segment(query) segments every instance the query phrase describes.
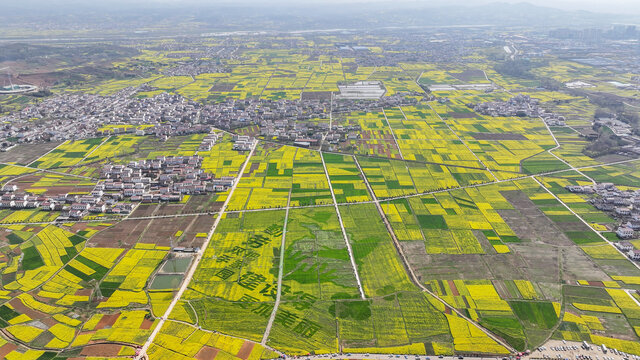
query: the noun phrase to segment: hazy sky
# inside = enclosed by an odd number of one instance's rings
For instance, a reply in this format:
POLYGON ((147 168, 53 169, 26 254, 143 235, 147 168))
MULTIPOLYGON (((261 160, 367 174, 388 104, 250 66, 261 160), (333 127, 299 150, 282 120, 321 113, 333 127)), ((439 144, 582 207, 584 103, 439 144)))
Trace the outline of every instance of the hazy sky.
POLYGON ((220 4, 257 4, 268 5, 274 3, 289 3, 298 5, 307 3, 324 4, 335 6, 344 3, 359 3, 384 2, 392 4, 403 3, 417 3, 435 6, 458 5, 476 5, 490 3, 517 3, 526 2, 538 5, 568 10, 586 10, 596 12, 616 14, 640 14, 640 0, 99 0, 95 2, 84 0, 25 0, 13 2, 15 0, 0 0, 0 3, 7 1, 15 5, 20 4, 43 1, 50 5, 58 4, 63 5, 76 4, 84 6, 91 4, 107 5, 111 3, 147 4, 162 3, 176 5, 186 5, 196 3, 211 5, 220 4))
MULTIPOLYGON (((527 2, 538 5, 571 10, 585 10, 597 12, 614 13, 636 13, 640 14, 640 0, 396 0, 393 2, 422 3, 438 5, 445 5, 458 4, 471 5, 500 2, 512 3, 527 2)), ((277 2, 283 2, 300 3, 303 1, 307 3, 311 2, 316 3, 343 3, 348 2, 353 3, 357 2, 361 3, 374 2, 392 2, 389 0, 275 0, 277 2)), ((187 0, 187 1, 202 2, 212 4, 217 2, 232 3, 253 3, 268 4, 274 0, 187 0)), ((154 2, 178 3, 184 0, 143 0, 141 1, 154 2)))
POLYGON ((601 12, 616 13, 633 11, 640 14, 640 0, 530 0, 526 1, 520 0, 499 0, 495 1, 487 0, 452 0, 458 3, 470 4, 474 3, 503 2, 515 3, 520 2, 527 2, 538 5, 564 9, 579 10, 587 10, 601 12))
MULTIPOLYGON (((586 10, 599 12, 616 13, 627 12, 632 11, 636 13, 640 13, 640 0, 399 0, 403 2, 420 2, 440 4, 465 4, 470 5, 477 4, 501 2, 514 3, 526 2, 538 5, 564 9, 579 10, 586 10)), ((383 1, 387 0, 329 0, 327 1, 345 2, 343 1, 356 2, 383 1)), ((264 2, 260 0, 255 1, 264 2)))

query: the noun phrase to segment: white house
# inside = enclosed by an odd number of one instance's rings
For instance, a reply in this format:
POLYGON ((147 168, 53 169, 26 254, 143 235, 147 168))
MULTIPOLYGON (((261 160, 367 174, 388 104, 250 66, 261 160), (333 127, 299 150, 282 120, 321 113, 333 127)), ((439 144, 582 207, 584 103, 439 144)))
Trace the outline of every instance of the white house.
POLYGON ((617 247, 622 251, 628 252, 634 249, 634 247, 630 242, 626 241, 616 242, 616 247, 617 247))
POLYGON ((627 253, 630 259, 635 260, 640 260, 640 250, 634 249, 635 250, 631 250, 627 253))
POLYGON ((616 232, 617 236, 620 238, 625 239, 633 237, 634 233, 634 231, 630 228, 626 227, 622 226, 624 227, 619 227, 616 232))

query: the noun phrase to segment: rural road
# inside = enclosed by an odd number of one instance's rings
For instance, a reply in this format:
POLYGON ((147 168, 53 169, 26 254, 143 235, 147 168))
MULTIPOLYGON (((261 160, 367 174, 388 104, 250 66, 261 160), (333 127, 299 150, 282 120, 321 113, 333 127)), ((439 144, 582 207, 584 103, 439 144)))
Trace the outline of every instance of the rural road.
POLYGON ((186 290, 194 275, 199 263, 202 259, 204 254, 223 215, 232 197, 233 193, 237 187, 254 152, 257 144, 255 140, 252 145, 251 150, 238 174, 237 178, 230 190, 228 195, 223 205, 220 209, 212 227, 209 232, 206 240, 197 254, 189 270, 185 275, 180 288, 177 292, 170 304, 147 340, 136 357, 136 359, 140 360, 145 356, 147 351, 155 338, 158 334, 171 313, 186 290))
POLYGON ((498 179, 483 161, 478 157, 476 153, 472 151, 470 147, 467 144, 451 127, 448 122, 443 119, 438 112, 437 113, 429 103, 428 105, 429 107, 437 116, 447 127, 456 137, 467 149, 470 153, 474 155, 478 162, 483 166, 484 170, 488 171, 492 176, 494 179, 498 180, 498 179))
POLYGON ((470 357, 448 356, 426 356, 422 355, 418 356, 414 355, 379 354, 373 354, 370 353, 366 354, 337 354, 317 355, 290 357, 286 357, 286 359, 297 360, 330 360, 334 359, 347 360, 359 360, 363 359, 372 360, 458 360, 461 358, 465 359, 488 360, 499 360, 503 358, 499 357, 470 357))
POLYGON ((375 194, 363 172, 361 166, 354 155, 354 160, 363 178, 367 188, 374 202, 391 238, 404 266, 408 273, 410 278, 414 284, 423 291, 427 293, 457 314, 460 317, 466 320, 499 344, 513 352, 516 351, 510 345, 471 319, 466 316, 460 311, 446 302, 436 294, 427 289, 418 279, 410 265, 398 240, 393 229, 386 216, 375 194))
MULTIPOLYGON (((551 175, 571 171, 575 171, 581 173, 580 169, 592 168, 638 161, 638 159, 621 160, 602 164, 580 167, 574 167, 569 164, 570 169, 559 170, 502 180, 498 180, 484 183, 392 197, 379 200, 375 194, 355 156, 353 157, 356 165, 362 176, 373 201, 367 201, 337 204, 334 190, 330 180, 326 164, 321 152, 323 166, 333 200, 332 204, 302 206, 290 206, 289 200, 286 207, 282 208, 229 211, 230 213, 239 212, 274 210, 286 209, 285 224, 282 240, 284 244, 289 209, 298 208, 325 207, 334 206, 339 222, 362 299, 366 299, 349 239, 341 217, 340 207, 356 204, 371 203, 375 204, 412 282, 449 308, 458 315, 468 321, 498 343, 513 351, 511 347, 502 340, 470 319, 423 286, 409 265, 391 226, 382 209, 380 202, 417 197, 432 194, 447 192, 458 189, 475 188, 500 183, 529 178, 534 179, 544 189, 555 197, 558 201, 609 244, 613 246, 611 242, 594 229, 567 205, 540 182, 537 177, 551 175)), ((186 290, 219 223, 239 182, 255 151, 258 142, 254 142, 250 152, 239 173, 237 180, 231 188, 223 206, 217 212, 217 216, 205 242, 193 262, 176 295, 136 358, 141 359, 146 358, 146 353, 181 297, 186 290)), ((199 213, 163 215, 157 215, 138 217, 129 217, 125 220, 140 220, 164 218, 172 218, 188 216, 211 215, 211 211, 199 213)), ((428 357, 418 357, 407 355, 369 354, 367 359, 387 360, 399 358, 424 360, 428 357)), ((275 303, 279 303, 283 266, 283 258, 281 255, 280 264, 280 271, 278 279, 278 295, 275 303)), ((309 357, 300 357, 300 359, 318 360, 331 358, 326 355, 317 355, 309 357)), ((339 355, 340 359, 362 359, 362 355, 339 355)), ((99 222, 124 220, 121 217, 112 219, 100 219, 99 222)), ((262 340, 263 346, 268 339, 269 326, 262 340)), ((272 324, 278 306, 275 306, 269 323, 272 324)), ((548 151, 553 155, 550 151, 558 148, 559 144, 550 130, 557 146, 548 151)), ((26 223, 21 224, 49 224, 54 222, 26 223)), ((632 261, 635 267, 640 268, 638 264, 632 261)), ((38 169, 40 171, 57 172, 38 169)), ((72 175, 64 173, 58 173, 62 175, 72 175)), ((450 357, 447 359, 455 359, 458 357, 450 357)), ((482 161, 478 158, 479 162, 483 165, 482 161)))
POLYGON ((561 146, 556 137, 546 122, 542 117, 539 117, 543 123, 554 141, 556 145, 556 146, 552 148, 547 150, 547 152, 566 165, 570 167, 571 170, 575 171, 581 175, 588 179, 595 185, 596 181, 582 172, 571 164, 566 161, 555 154, 554 155, 553 151, 559 149, 561 146))
MULTIPOLYGON (((530 178, 560 174, 565 172, 574 171, 573 169, 559 170, 523 176, 471 185, 454 187, 445 189, 422 192, 411 194, 385 198, 378 201, 383 202, 401 199, 405 199, 453 191, 462 189, 475 188, 501 183, 520 180, 530 178)), ((86 220, 78 220, 74 222, 106 222, 128 220, 143 220, 184 217, 189 216, 212 215, 212 212, 200 212, 196 213, 191 213, 164 215, 146 216, 136 217, 130 216, 125 219, 121 217, 115 218, 106 218, 86 220)), ((628 159, 600 164, 579 167, 575 168, 579 170, 627 163, 632 162, 640 161, 640 159, 628 159)), ((9 225, 39 225, 54 224, 58 222, 54 221, 30 222, 0 223, 0 226, 9 225)), ((226 211, 228 213, 237 213, 287 209, 284 207, 278 207, 276 208, 267 208, 240 210, 226 211)), ((319 205, 290 206, 289 209, 337 206, 333 204, 322 204, 319 205)), ((375 203, 375 201, 358 201, 360 202, 340 203, 337 204, 338 207, 360 204, 375 203)))
POLYGON ((358 289, 363 300, 366 299, 355 261, 352 248, 347 234, 344 226, 342 218, 332 185, 330 179, 323 154, 321 153, 321 157, 324 170, 329 187, 335 209, 341 229, 346 246, 348 251, 351 263, 358 286, 358 289))
POLYGON ((546 191, 550 194, 578 219, 601 238, 601 239, 607 243, 612 247, 633 265, 640 270, 640 265, 635 261, 632 260, 609 240, 598 231, 594 229, 591 225, 572 209, 561 199, 555 194, 550 190, 545 187, 536 177, 532 178, 546 191))
POLYGON ((275 303, 262 339, 261 344, 266 345, 271 329, 273 325, 278 308, 280 303, 282 290, 282 283, 284 268, 285 247, 286 241, 286 237, 287 227, 289 215, 290 205, 292 191, 290 188, 288 196, 283 227, 282 238, 280 248, 279 267, 277 283, 277 290, 275 303))

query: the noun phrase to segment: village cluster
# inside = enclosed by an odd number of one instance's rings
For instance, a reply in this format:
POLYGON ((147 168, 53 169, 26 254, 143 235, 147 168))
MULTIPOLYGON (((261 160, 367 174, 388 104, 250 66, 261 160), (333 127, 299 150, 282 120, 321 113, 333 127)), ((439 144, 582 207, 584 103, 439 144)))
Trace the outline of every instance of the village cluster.
POLYGON ((175 66, 168 69, 163 72, 164 75, 169 76, 187 76, 204 74, 209 73, 226 73, 231 72, 231 69, 225 66, 222 66, 213 61, 201 60, 197 60, 199 61, 194 61, 179 63, 175 66))
POLYGON ((508 117, 512 116, 527 117, 541 117, 548 126, 565 126, 565 117, 544 109, 540 108, 540 100, 529 96, 520 94, 513 97, 506 101, 486 102, 474 104, 467 104, 468 107, 481 114, 496 117, 508 117))
POLYGON ((336 116, 353 112, 405 105, 414 105, 418 100, 398 94, 371 101, 362 101, 343 99, 335 101, 331 104, 326 100, 315 99, 311 100, 228 99, 220 103, 204 105, 189 100, 179 95, 164 93, 142 99, 135 97, 136 93, 152 89, 147 85, 123 89, 110 97, 90 94, 65 94, 53 97, 8 116, 0 117, 0 121, 5 123, 0 129, 0 150, 5 151, 20 143, 34 143, 82 139, 98 136, 134 133, 141 136, 153 135, 164 140, 172 136, 210 132, 210 124, 221 129, 234 129, 251 125, 259 125, 259 134, 267 138, 292 143, 296 142, 303 146, 317 142, 324 136, 328 143, 336 145, 343 141, 356 137, 360 129, 359 125, 339 124, 329 125, 324 121, 315 121, 329 118, 330 111, 336 116))
POLYGON ((611 129, 614 134, 618 136, 623 137, 632 135, 632 131, 633 131, 632 127, 628 124, 618 119, 615 114, 609 117, 599 117, 595 119, 594 124, 602 126, 606 126, 611 129))
MULTIPOLYGON (((225 191, 235 183, 235 177, 226 176, 215 178, 201 169, 203 157, 196 155, 192 156, 159 156, 154 159, 131 161, 126 165, 116 164, 103 165, 100 174, 100 179, 91 192, 85 195, 65 194, 54 196, 40 196, 23 193, 19 193, 17 185, 4 185, 0 208, 7 209, 20 209, 39 208, 45 211, 61 211, 58 220, 79 220, 89 214, 130 214, 138 203, 163 202, 181 202, 184 195, 199 195, 208 193, 225 191)), ((249 150, 254 140, 247 136, 236 136, 234 140, 234 150, 249 150)), ((200 151, 209 151, 219 137, 217 133, 210 133, 203 140, 199 147, 200 151)))
POLYGON ((610 214, 619 221, 619 225, 616 231, 616 235, 622 240, 617 242, 616 246, 634 260, 640 260, 640 250, 637 249, 627 240, 635 238, 636 231, 640 231, 640 190, 621 190, 611 183, 599 183, 593 186, 589 186, 571 185, 566 187, 568 191, 575 193, 590 194, 596 194, 597 196, 589 200, 597 210, 605 211, 610 214))
POLYGON ((35 105, 29 106, 14 114, 0 118, 4 124, 0 129, 0 148, 6 151, 17 143, 37 143, 49 141, 60 141, 90 138, 107 133, 125 133, 125 128, 101 130, 105 125, 128 125, 133 132, 136 125, 152 125, 147 130, 140 130, 140 135, 153 133, 160 137, 164 137, 210 131, 207 127, 198 125, 193 119, 197 119, 199 105, 180 96, 163 93, 151 98, 139 99, 133 96, 139 89, 127 88, 111 96, 103 96, 87 94, 66 94, 50 98, 35 105))

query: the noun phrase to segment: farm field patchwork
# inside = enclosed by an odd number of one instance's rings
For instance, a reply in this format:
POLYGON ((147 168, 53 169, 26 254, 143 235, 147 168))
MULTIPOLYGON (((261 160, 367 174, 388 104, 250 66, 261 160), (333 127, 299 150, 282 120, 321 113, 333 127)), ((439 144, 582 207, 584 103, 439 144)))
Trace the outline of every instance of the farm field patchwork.
POLYGON ((104 141, 103 137, 84 140, 68 141, 60 145, 31 164, 29 166, 36 168, 51 168, 68 167, 73 166, 79 163, 94 150, 104 141))
MULTIPOLYGON (((135 346, 141 344, 150 335, 154 322, 142 305, 147 303, 144 287, 149 275, 166 255, 168 251, 151 247, 131 250, 124 255, 123 249, 86 247, 86 241, 96 232, 92 230, 78 230, 76 234, 60 227, 50 225, 37 228, 30 227, 6 228, 11 231, 7 238, 9 246, 15 249, 11 252, 3 253, 6 260, 2 280, 2 288, 12 293, 0 307, 0 317, 9 334, 35 348, 62 349, 72 346, 79 346, 89 351, 95 341, 119 342, 115 353, 133 353, 135 346), (23 257, 16 257, 16 250, 22 251, 23 257), (103 312, 106 307, 115 312, 103 312), (79 314, 80 307, 88 310, 79 314), (120 293, 126 289, 129 294, 120 293)), ((103 229, 105 224, 93 224, 99 229, 103 229)))
MULTIPOLYGON (((640 355, 640 268, 628 258, 628 249, 640 250, 637 230, 624 244, 616 233, 626 208, 630 226, 636 226, 635 202, 614 197, 612 210, 601 211, 598 195, 571 187, 610 183, 630 193, 640 188, 640 171, 634 137, 613 134, 614 125, 593 125, 608 116, 633 125, 638 113, 636 93, 623 85, 637 86, 637 74, 559 57, 555 50, 535 52, 525 45, 538 35, 491 32, 492 41, 478 41, 482 28, 475 29, 471 41, 458 26, 399 38, 391 26, 384 35, 373 30, 271 33, 229 32, 179 38, 142 36, 156 28, 140 30, 140 37, 117 46, 129 54, 108 62, 109 71, 75 75, 75 71, 96 69, 102 63, 80 66, 70 59, 46 70, 45 74, 70 76, 50 84, 52 95, 0 97, 7 135, 0 158, 0 359, 124 359, 143 349, 150 360, 265 360, 297 355, 356 354, 487 357, 501 358, 543 345, 548 340, 584 341, 640 355), (61 116, 48 101, 84 94, 101 94, 108 107, 91 108, 77 123, 79 136, 68 136, 64 121, 75 121, 72 109, 61 116), (171 167, 155 180, 153 166, 111 173, 105 165, 136 166, 140 160, 165 161, 169 156, 198 157, 171 167), (58 121, 54 130, 19 138, 11 122, 22 118, 29 128, 50 120, 43 112, 58 121), (348 87, 379 87, 379 97, 348 99, 348 87), (154 97, 175 106, 156 115, 154 97), (568 90, 566 82, 585 81, 594 86, 568 90), (118 107, 123 93, 139 102, 118 107), (529 100, 520 109, 513 98, 520 95, 529 100), (474 105, 492 101, 489 110, 474 105)), ((555 38, 545 29, 544 41, 551 43, 555 38)), ((615 59, 616 68, 631 63, 615 59)))
POLYGON ((473 167, 479 167, 480 165, 476 158, 447 126, 434 110, 438 106, 432 105, 426 106, 421 106, 384 109, 390 125, 393 130, 404 159, 448 165, 459 165, 473 167))
POLYGON ((283 228, 284 211, 275 210, 262 212, 226 213, 221 221, 185 295, 180 307, 172 312, 170 317, 199 325, 206 329, 215 330, 256 341, 260 341, 272 308, 276 289, 275 283, 278 276, 278 265, 283 228))
MULTIPOLYGON (((617 290, 640 273, 629 269, 624 259, 531 178, 494 184, 489 172, 480 169, 407 160, 327 153, 264 143, 253 154, 223 217, 187 289, 148 351, 151 357, 161 359, 177 352, 186 356, 214 351, 236 357, 252 354, 272 354, 269 348, 293 354, 337 352, 339 346, 351 352, 404 352, 418 354, 445 354, 479 351, 502 354, 507 350, 428 294, 421 293, 409 275, 395 245, 362 180, 367 177, 393 232, 422 284, 452 307, 519 350, 535 344, 547 337, 607 341, 633 351, 630 341, 614 337, 625 329, 602 339, 597 331, 606 327, 612 316, 626 315, 630 320, 620 324, 633 332, 638 307, 617 290), (541 253, 526 254, 534 243, 553 241, 543 235, 539 241, 514 224, 516 214, 526 214, 525 199, 562 235, 572 262, 588 261, 598 268, 593 274, 578 266, 563 275, 579 284, 604 284, 611 301, 596 302, 582 298, 564 302, 573 306, 560 317, 558 307, 562 300, 556 278, 541 262, 507 276, 503 269, 519 255, 532 262, 541 253), (460 265, 454 272, 441 273, 444 263, 467 256, 472 267, 484 255, 494 261, 486 279, 477 278, 477 268, 460 265), (202 327, 179 348, 169 340, 195 327, 202 327), (281 243, 285 229, 283 280, 278 284, 281 243), (287 207, 292 205, 285 224, 285 210, 246 211, 263 208, 287 207), (266 348, 259 345, 273 315, 266 348), (336 214, 328 183, 334 190, 341 217, 336 214), (247 339, 233 344, 223 333, 247 339), (339 219, 343 224, 352 253, 346 246, 339 219), (274 310, 278 288, 281 293, 279 306, 274 310), (464 275, 467 270, 476 272, 470 279, 464 275), (366 299, 360 298, 359 282, 366 299)), ((157 274, 169 255, 169 246, 144 228, 153 227, 177 243, 201 244, 212 221, 197 223, 201 230, 192 229, 192 221, 132 221, 126 228, 140 228, 125 241, 128 249, 106 248, 108 233, 129 222, 83 226, 9 225, 51 221, 38 210, 5 213, 2 222, 11 227, 5 241, 26 255, 19 261, 7 247, 2 286, 14 294, 7 306, 7 332, 33 345, 61 348, 74 344, 90 349, 92 341, 103 339, 142 344, 156 322, 151 320, 165 312, 180 283, 161 283, 171 274, 157 274), (69 310, 92 303, 90 317, 69 318, 69 310), (119 309, 130 309, 119 317, 112 314, 119 309), (93 237, 100 247, 86 247, 93 237), (46 320, 44 328, 31 322, 46 320)), ((582 176, 569 170, 537 179, 587 222, 604 226, 613 221, 587 203, 587 198, 566 192, 565 186, 590 183, 582 176)), ((231 142, 226 134, 211 150, 202 152, 204 169, 218 176, 235 176, 248 155, 231 150, 231 142)), ((91 187, 95 182, 64 175, 17 173, 8 176, 27 175, 15 184, 34 191, 91 187)), ((104 161, 130 138, 111 136, 94 152, 97 161, 104 161)), ((193 154, 201 137, 186 137, 172 145, 181 154, 193 154)), ((608 167, 625 171, 621 176, 633 176, 633 163, 608 167)), ((228 193, 220 193, 199 206, 224 201, 228 193)), ((168 206, 148 205, 140 213, 150 213, 155 208, 171 211, 168 206)), ((145 137, 132 137, 134 146, 145 144, 145 137)), ((586 172, 596 176, 600 167, 586 168, 586 172)), ((139 148, 120 160, 139 156, 139 148)))
POLYGON ((286 207, 290 193, 290 202, 291 206, 317 205, 328 204, 332 202, 327 178, 324 172, 320 153, 314 151, 285 146, 278 147, 264 146, 254 156, 242 177, 238 186, 238 190, 231 199, 230 210, 286 207))
POLYGON ((328 153, 323 153, 322 157, 327 170, 327 175, 332 186, 335 198, 337 203, 359 202, 371 200, 364 182, 362 175, 355 162, 355 158, 351 156, 328 153))

